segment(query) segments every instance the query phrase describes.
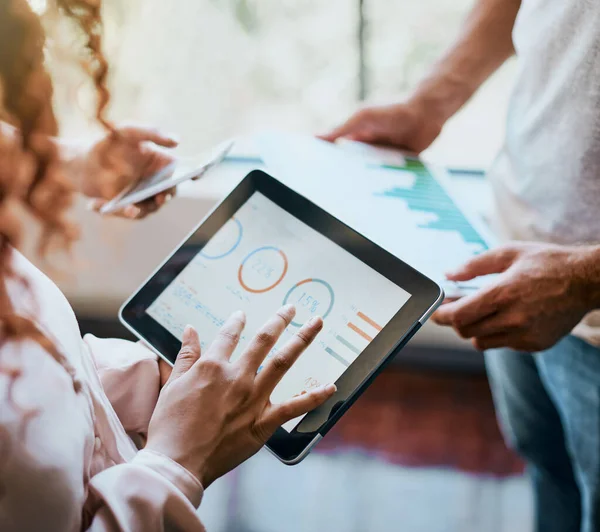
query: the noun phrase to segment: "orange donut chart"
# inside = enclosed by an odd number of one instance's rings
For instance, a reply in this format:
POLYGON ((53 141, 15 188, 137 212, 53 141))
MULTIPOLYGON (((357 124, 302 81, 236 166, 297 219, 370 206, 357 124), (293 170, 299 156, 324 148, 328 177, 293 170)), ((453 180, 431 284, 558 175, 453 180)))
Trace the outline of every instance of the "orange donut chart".
POLYGON ((267 292, 278 286, 284 278, 288 269, 288 259, 284 252, 278 248, 271 246, 265 246, 252 251, 242 262, 238 271, 238 280, 243 289, 251 293, 258 294, 267 292), (271 285, 265 288, 255 289, 248 286, 246 284, 243 280, 242 274, 245 263, 253 256, 257 253, 268 250, 275 251, 279 253, 283 260, 284 265, 283 270, 279 278, 271 285))

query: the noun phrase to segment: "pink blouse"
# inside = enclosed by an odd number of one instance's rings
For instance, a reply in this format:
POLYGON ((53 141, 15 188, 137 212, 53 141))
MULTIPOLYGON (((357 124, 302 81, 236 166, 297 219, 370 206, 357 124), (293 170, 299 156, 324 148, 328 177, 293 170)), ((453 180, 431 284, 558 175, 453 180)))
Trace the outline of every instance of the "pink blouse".
POLYGON ((89 334, 82 339, 73 310, 56 285, 15 250, 13 262, 15 271, 28 280, 31 297, 20 282, 9 280, 9 295, 19 314, 32 315, 73 367, 83 389, 76 394, 70 374, 36 343, 29 341, 7 343, 0 348, 0 531, 67 531, 90 530, 156 531, 169 530, 204 531, 196 512, 204 490, 196 477, 166 456, 147 450, 138 451, 127 433, 145 433, 159 393, 159 376, 156 356, 140 344, 116 339, 101 340, 89 334))

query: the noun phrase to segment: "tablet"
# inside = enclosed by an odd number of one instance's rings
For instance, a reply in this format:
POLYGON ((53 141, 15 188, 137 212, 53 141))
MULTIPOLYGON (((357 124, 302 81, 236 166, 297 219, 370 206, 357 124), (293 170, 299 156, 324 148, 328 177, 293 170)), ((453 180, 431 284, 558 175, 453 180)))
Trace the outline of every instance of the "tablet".
POLYGON ((120 210, 129 205, 139 203, 169 189, 174 187, 187 180, 201 177, 212 168, 221 163, 234 145, 234 141, 230 140, 220 144, 208 152, 194 157, 181 158, 163 168, 155 174, 127 187, 100 209, 100 214, 108 214, 120 210))
POLYGON ((284 463, 297 464, 335 424, 384 366, 411 338, 443 299, 443 291, 436 283, 370 241, 279 181, 260 171, 253 171, 206 217, 121 308, 120 317, 124 325, 172 365, 179 351, 184 327, 189 323, 198 330, 203 347, 208 347, 227 317, 237 310, 246 311, 247 325, 233 358, 238 356, 260 326, 283 304, 294 304, 298 312, 269 357, 311 316, 320 315, 324 322, 323 330, 284 377, 272 393, 272 402, 279 402, 323 384, 335 382, 338 390, 324 405, 278 429, 266 446, 284 463))

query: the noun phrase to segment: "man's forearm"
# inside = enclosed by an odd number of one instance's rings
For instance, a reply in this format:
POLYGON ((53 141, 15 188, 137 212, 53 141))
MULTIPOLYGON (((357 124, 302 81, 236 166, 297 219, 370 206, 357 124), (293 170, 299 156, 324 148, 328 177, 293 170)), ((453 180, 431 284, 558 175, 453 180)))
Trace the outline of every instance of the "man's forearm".
POLYGON ((579 248, 575 256, 575 267, 574 271, 580 282, 583 297, 590 310, 600 309, 600 246, 585 246, 579 248))
POLYGON ((479 0, 467 18, 459 38, 451 48, 434 66, 431 72, 419 85, 413 97, 444 121, 448 119, 462 107, 487 78, 501 66, 514 52, 512 32, 522 0, 479 0))

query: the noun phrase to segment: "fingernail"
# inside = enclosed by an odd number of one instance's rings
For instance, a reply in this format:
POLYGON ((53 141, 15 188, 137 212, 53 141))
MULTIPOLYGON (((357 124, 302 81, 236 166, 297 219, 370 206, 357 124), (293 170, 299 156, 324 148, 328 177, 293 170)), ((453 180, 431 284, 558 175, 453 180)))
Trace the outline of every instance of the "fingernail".
POLYGON ((192 326, 188 324, 188 325, 185 326, 183 333, 182 339, 183 343, 189 341, 192 333, 192 326))
POLYGON ((126 207, 125 213, 127 217, 132 218, 132 219, 137 217, 141 213, 141 209, 138 207, 133 205, 129 205, 131 206, 126 207))
POLYGON ((296 313, 296 309, 295 305, 291 304, 290 304, 283 306, 281 310, 286 313, 292 313, 294 316, 296 313))
POLYGON ((334 383, 330 383, 324 387, 324 391, 332 394, 336 392, 337 391, 337 387, 334 383))
POLYGON ((165 203, 169 201, 173 198, 173 194, 170 194, 170 193, 165 196, 165 203))
POLYGON ((322 324, 323 322, 322 317, 320 316, 316 316, 314 317, 313 317, 309 320, 308 325, 313 326, 318 324, 316 323, 322 324))
POLYGON ((244 311, 241 310, 235 311, 232 316, 232 317, 241 321, 245 323, 246 321, 246 316, 244 311))
POLYGON ((88 211, 92 211, 95 210, 96 200, 91 200, 86 203, 86 208, 88 211))

